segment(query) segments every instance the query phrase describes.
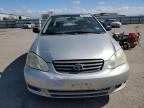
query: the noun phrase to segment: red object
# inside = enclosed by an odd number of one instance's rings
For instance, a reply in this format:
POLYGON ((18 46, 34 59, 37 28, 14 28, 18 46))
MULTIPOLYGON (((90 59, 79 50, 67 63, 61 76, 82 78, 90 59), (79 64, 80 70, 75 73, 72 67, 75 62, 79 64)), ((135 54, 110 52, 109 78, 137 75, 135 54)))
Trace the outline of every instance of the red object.
POLYGON ((130 32, 128 36, 128 40, 130 43, 138 41, 137 40, 137 38, 136 33, 132 32, 130 32))

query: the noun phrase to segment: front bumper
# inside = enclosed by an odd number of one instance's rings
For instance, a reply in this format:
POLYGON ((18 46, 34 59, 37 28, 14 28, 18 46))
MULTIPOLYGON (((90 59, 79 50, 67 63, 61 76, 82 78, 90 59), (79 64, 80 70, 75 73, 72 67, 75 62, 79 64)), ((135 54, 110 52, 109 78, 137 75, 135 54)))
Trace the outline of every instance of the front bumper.
POLYGON ((128 64, 124 64, 114 69, 104 69, 98 72, 93 73, 81 74, 67 74, 57 73, 53 68, 52 70, 54 71, 44 72, 40 72, 40 71, 26 66, 24 72, 25 82, 26 80, 28 90, 34 93, 42 96, 58 98, 68 98, 87 97, 93 97, 107 95, 115 91, 117 91, 125 87, 127 79, 128 79, 128 74, 129 68, 128 64))

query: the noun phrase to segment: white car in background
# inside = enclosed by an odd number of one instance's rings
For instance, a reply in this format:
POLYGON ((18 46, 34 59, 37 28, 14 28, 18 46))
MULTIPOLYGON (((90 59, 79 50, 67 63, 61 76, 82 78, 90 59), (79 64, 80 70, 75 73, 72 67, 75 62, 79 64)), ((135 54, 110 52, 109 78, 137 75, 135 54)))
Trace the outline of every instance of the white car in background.
POLYGON ((24 24, 23 27, 25 29, 30 29, 35 27, 35 24, 28 22, 24 24))
POLYGON ((112 21, 111 26, 114 27, 120 28, 122 24, 121 22, 117 21, 113 22, 112 21))
POLYGON ((111 26, 115 28, 120 28, 122 24, 122 23, 115 19, 106 19, 105 22, 105 24, 111 26))

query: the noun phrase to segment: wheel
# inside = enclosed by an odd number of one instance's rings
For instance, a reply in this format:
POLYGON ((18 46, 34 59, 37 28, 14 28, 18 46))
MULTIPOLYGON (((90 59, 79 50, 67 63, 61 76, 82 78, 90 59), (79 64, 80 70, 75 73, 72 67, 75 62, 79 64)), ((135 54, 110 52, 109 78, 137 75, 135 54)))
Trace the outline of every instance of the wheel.
POLYGON ((130 47, 133 48, 137 45, 134 43, 130 43, 130 47))
POLYGON ((128 50, 129 48, 129 44, 130 43, 126 42, 124 43, 123 44, 123 49, 128 50))

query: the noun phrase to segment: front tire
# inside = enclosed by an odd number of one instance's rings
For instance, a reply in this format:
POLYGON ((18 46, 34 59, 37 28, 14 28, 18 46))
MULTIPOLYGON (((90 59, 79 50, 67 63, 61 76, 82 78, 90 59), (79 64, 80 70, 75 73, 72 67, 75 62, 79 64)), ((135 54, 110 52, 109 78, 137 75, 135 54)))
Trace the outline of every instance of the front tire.
POLYGON ((124 42, 122 46, 123 46, 123 49, 128 50, 129 48, 129 43, 128 42, 124 42))

